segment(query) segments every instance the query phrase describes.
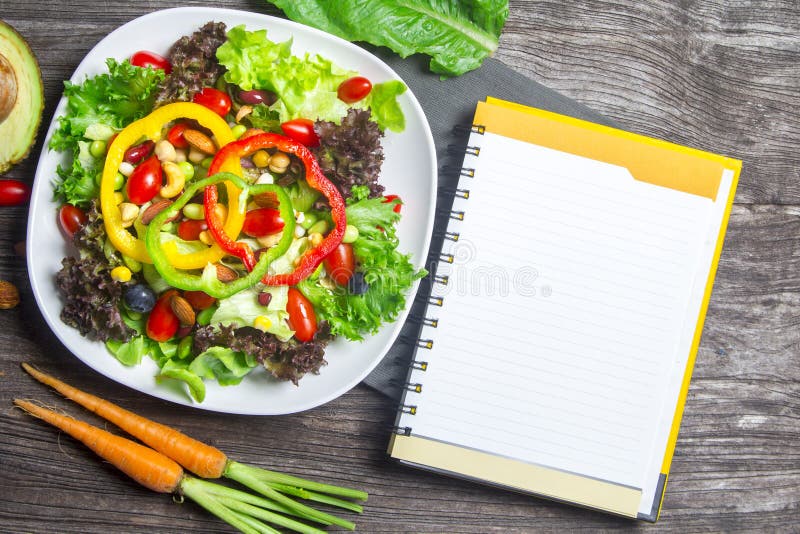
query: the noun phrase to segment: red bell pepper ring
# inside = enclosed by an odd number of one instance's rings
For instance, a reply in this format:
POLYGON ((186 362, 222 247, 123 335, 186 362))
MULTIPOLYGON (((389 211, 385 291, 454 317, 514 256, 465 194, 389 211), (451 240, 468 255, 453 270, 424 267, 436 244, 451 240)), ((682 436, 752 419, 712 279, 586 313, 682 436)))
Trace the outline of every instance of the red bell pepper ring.
MULTIPOLYGON (((287 285, 295 285, 312 274, 323 260, 327 256, 341 243, 346 226, 345 202, 336 186, 325 177, 312 153, 302 144, 282 135, 271 133, 262 133, 227 144, 217 153, 208 170, 208 174, 212 175, 219 171, 226 161, 233 158, 239 159, 260 150, 273 148, 296 156, 304 163, 307 184, 327 197, 334 227, 318 246, 308 249, 302 254, 294 271, 286 274, 267 274, 262 279, 263 283, 270 286, 287 285)), ((240 258, 248 270, 252 270, 256 262, 256 256, 251 247, 245 243, 239 242, 224 232, 223 223, 218 217, 215 209, 218 198, 216 185, 206 187, 204 195, 204 209, 209 231, 213 236, 219 246, 228 253, 240 258)))

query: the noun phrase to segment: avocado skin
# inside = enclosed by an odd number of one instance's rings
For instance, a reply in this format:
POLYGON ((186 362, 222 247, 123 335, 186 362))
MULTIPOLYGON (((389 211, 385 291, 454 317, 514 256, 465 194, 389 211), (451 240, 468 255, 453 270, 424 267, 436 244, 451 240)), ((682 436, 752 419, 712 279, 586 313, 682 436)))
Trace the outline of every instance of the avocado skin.
POLYGON ((42 80, 38 62, 24 38, 5 22, 0 21, 0 54, 5 60, 5 66, 10 66, 14 73, 13 83, 1 85, 7 88, 16 86, 16 96, 12 95, 13 103, 6 111, 7 115, 0 122, 0 174, 4 173, 14 165, 26 157, 34 144, 42 115, 44 100, 42 80))

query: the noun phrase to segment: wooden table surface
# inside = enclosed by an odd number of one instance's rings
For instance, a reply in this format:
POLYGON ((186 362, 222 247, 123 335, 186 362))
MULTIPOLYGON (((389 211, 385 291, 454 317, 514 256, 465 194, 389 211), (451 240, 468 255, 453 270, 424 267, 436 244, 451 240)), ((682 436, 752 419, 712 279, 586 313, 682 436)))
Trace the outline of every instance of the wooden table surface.
MULTIPOLYGON (((192 504, 174 504, 171 497, 145 491, 67 437, 9 407, 13 397, 36 397, 75 413, 76 408, 30 381, 19 369, 20 360, 32 361, 75 383, 215 444, 240 460, 367 490, 371 497, 357 525, 364 532, 513 532, 618 529, 657 531, 800 531, 800 273, 800 4, 795 0, 649 0, 511 1, 509 18, 496 57, 518 71, 597 110, 627 129, 743 159, 744 165, 682 425, 660 522, 651 526, 397 466, 386 459, 387 429, 393 419, 393 401, 362 385, 323 407, 295 415, 258 418, 215 414, 167 403, 113 383, 79 362, 48 332, 30 293, 24 260, 14 254, 14 244, 24 239, 26 207, 0 209, 0 277, 21 287, 23 303, 0 317, 0 532, 228 532, 228 527, 192 504)), ((45 122, 49 121, 65 80, 88 51, 113 28, 149 11, 184 5, 216 5, 278 15, 278 11, 262 1, 172 2, 0 0, 0 15, 28 39, 41 64, 46 96, 45 122)), ((7 176, 32 182, 35 156, 10 172, 7 176)))

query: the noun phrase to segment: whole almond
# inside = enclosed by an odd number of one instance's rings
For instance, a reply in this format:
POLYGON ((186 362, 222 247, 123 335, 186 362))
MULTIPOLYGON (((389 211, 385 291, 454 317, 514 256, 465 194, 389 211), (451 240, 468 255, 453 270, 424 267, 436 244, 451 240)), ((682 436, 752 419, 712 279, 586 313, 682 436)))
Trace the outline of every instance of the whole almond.
POLYGON ((195 323, 196 315, 190 303, 184 298, 178 295, 173 295, 170 301, 170 305, 172 310, 175 314, 182 326, 190 326, 195 323))
POLYGON ((238 277, 237 273, 232 269, 218 262, 215 266, 218 280, 226 283, 237 279, 238 277))
MULTIPOLYGON (((172 200, 168 199, 162 199, 155 202, 145 209, 141 216, 141 223, 144 225, 148 225, 155 217, 157 215, 172 204, 172 200)), ((169 218, 165 223, 171 222, 177 219, 181 215, 177 212, 174 216, 169 218)))
POLYGON ((266 192, 254 196, 253 201, 260 207, 276 209, 278 208, 280 204, 276 193, 272 192, 266 192))
POLYGON ((18 290, 15 285, 7 281, 0 280, 0 309, 8 309, 16 307, 20 303, 20 298, 18 290))
POLYGON ((187 129, 182 133, 185 139, 190 145, 207 154, 213 154, 217 151, 216 146, 212 139, 204 133, 197 130, 187 129))

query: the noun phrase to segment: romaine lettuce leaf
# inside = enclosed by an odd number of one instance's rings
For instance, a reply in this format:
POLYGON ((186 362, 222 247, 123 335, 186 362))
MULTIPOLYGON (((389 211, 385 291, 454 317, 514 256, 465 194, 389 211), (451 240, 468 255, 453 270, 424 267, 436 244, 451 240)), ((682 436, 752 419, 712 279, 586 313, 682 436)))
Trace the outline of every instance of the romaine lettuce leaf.
POLYGON ((373 0, 366 2, 362 0, 267 0, 281 9, 292 20, 309 25, 351 41, 363 41, 379 46, 388 46, 403 58, 419 52, 431 56, 430 67, 432 71, 447 76, 457 76, 479 67, 484 59, 494 53, 498 46, 498 40, 508 14, 508 0, 373 0))

